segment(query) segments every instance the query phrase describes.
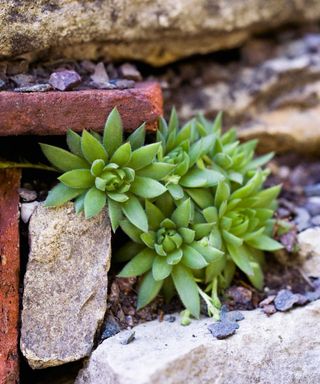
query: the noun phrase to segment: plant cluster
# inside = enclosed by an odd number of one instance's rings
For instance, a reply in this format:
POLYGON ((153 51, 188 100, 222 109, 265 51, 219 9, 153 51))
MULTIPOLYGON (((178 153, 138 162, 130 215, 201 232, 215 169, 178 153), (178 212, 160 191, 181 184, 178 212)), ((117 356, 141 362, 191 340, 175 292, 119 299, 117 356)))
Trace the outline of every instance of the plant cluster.
POLYGON ((269 172, 261 167, 272 158, 272 154, 254 158, 256 140, 240 144, 233 129, 222 134, 220 114, 212 124, 201 115, 181 127, 174 108, 168 123, 161 117, 155 143, 145 145, 145 126, 139 127, 124 141, 121 117, 115 108, 109 115, 102 135, 84 130, 80 136, 72 131, 67 132, 67 143, 70 151, 41 143, 42 150, 50 162, 59 170, 65 172, 58 178, 60 183, 50 191, 45 204, 50 208, 74 199, 76 212, 84 211, 86 219, 92 217, 107 207, 113 231, 120 227, 131 240, 113 255, 117 261, 127 263, 118 275, 122 277, 141 276, 138 298, 138 309, 150 303, 161 291, 168 302, 177 292, 188 313, 199 318, 201 297, 206 302, 209 315, 215 315, 220 305, 219 292, 230 284, 237 268, 242 271, 256 288, 261 289, 263 285, 263 275, 264 251, 275 251, 282 246, 272 238, 276 200, 280 190, 279 185, 263 190, 263 184, 269 172))

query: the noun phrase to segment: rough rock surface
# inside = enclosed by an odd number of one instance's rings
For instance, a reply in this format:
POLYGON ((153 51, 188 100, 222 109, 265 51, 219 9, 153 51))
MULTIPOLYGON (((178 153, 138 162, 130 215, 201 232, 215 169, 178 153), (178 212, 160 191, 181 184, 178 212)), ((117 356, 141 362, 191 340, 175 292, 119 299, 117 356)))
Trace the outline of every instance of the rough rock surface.
POLYGON ((315 228, 310 228, 302 232, 298 236, 298 241, 300 249, 299 254, 300 258, 302 262, 302 268, 305 273, 309 276, 320 277, 320 227, 313 227, 315 228))
POLYGON ((237 46, 255 32, 268 30, 283 24, 315 20, 320 17, 320 3, 314 0, 249 0, 245 1, 233 0, 195 0, 191 1, 175 0, 154 1, 150 0, 131 1, 125 0, 84 1, 76 0, 64 0, 57 2, 38 0, 33 1, 31 8, 28 1, 11 0, 2 3, 0 11, 0 57, 11 57, 28 52, 44 51, 47 56, 49 49, 56 55, 94 59, 103 56, 118 59, 128 58, 142 60, 157 65, 161 65, 191 54, 208 52, 237 46))
POLYGON ((21 350, 32 368, 44 368, 78 360, 89 355, 93 346, 94 337, 105 315, 107 295, 107 274, 110 265, 111 239, 110 225, 105 212, 91 220, 85 220, 83 216, 75 214, 73 204, 69 204, 53 209, 48 209, 40 205, 32 216, 29 224, 30 248, 30 254, 24 281, 21 341, 21 350))
POLYGON ((244 140, 255 138, 260 139, 259 149, 264 152, 272 150, 279 152, 294 151, 306 154, 319 154, 320 137, 320 32, 317 28, 314 32, 296 31, 288 30, 286 34, 279 34, 276 38, 251 40, 239 51, 240 59, 222 65, 210 58, 206 60, 179 64, 171 76, 169 71, 160 79, 168 89, 164 93, 166 105, 176 105, 180 116, 185 120, 190 118, 200 111, 212 119, 220 110, 224 111, 224 119, 227 127, 234 125, 239 129, 240 138, 244 140))
POLYGON ((189 327, 182 327, 178 321, 173 323, 156 321, 140 325, 134 328, 136 338, 130 345, 121 345, 119 341, 121 333, 103 342, 93 353, 86 367, 79 374, 75 384, 151 384, 181 384, 185 383, 200 384, 227 384, 231 383, 244 384, 259 383, 270 384, 315 383, 320 381, 320 368, 319 364, 320 348, 320 334, 314 331, 319 321, 320 309, 320 300, 304 307, 296 309, 288 313, 278 313, 269 318, 257 310, 244 313, 245 317, 235 335, 225 340, 218 340, 212 337, 207 327, 212 321, 208 319, 193 321, 189 327))

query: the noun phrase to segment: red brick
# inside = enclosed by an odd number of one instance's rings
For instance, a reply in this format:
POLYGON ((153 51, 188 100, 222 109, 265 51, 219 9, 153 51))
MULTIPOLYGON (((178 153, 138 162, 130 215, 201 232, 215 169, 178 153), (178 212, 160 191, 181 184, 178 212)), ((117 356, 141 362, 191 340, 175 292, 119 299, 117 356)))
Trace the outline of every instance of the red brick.
POLYGON ((20 171, 16 170, 0 170, 0 384, 15 384, 19 382, 18 336, 19 306, 19 271, 20 267, 19 246, 19 229, 18 220, 19 216, 18 209, 19 200, 18 189, 20 182, 20 171))
POLYGON ((162 93, 159 84, 154 82, 138 83, 135 88, 124 90, 89 90, 62 92, 57 91, 28 93, 0 92, 0 136, 28 134, 33 135, 57 135, 64 134, 70 128, 76 131, 87 129, 98 131, 102 130, 107 116, 114 106, 117 106, 123 119, 124 127, 127 131, 132 131, 146 120, 148 130, 156 130, 157 120, 162 113, 162 93))

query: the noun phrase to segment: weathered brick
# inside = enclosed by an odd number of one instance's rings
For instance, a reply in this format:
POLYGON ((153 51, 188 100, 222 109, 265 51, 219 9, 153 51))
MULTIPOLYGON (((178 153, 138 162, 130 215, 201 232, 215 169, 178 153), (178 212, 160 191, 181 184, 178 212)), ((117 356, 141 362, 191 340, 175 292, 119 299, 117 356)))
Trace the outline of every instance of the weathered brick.
POLYGON ((157 120, 162 113, 162 92, 159 84, 155 82, 137 83, 135 88, 123 90, 87 90, 63 92, 56 91, 28 93, 0 92, 0 136, 28 134, 33 135, 57 135, 64 134, 70 128, 76 131, 87 129, 98 131, 102 130, 107 116, 113 107, 117 106, 123 120, 124 128, 128 131, 132 131, 146 120, 148 130, 156 130, 157 120))
POLYGON ((0 384, 16 384, 19 380, 18 337, 19 305, 19 272, 20 268, 19 245, 19 227, 18 220, 19 214, 18 209, 19 199, 18 190, 20 182, 20 171, 11 169, 9 170, 0 170, 0 384))

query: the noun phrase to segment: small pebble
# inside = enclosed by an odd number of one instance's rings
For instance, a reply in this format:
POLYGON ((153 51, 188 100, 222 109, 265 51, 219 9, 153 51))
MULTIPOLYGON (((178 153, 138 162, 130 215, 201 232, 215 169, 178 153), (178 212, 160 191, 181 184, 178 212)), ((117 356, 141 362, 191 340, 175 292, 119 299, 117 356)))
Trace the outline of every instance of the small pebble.
POLYGON ((77 86, 81 81, 81 77, 80 76, 76 71, 72 70, 61 70, 63 71, 58 71, 51 74, 49 81, 49 84, 54 88, 58 90, 63 91, 70 90, 77 86))
POLYGON ((316 215, 318 216, 314 216, 311 220, 311 224, 315 226, 320 226, 320 215, 316 215))
POLYGON ((119 340, 120 344, 125 345, 126 345, 134 341, 135 337, 135 332, 131 330, 127 330, 129 331, 125 331, 120 335, 119 340))
POLYGON ((320 299, 320 289, 315 290, 317 291, 311 292, 307 292, 305 295, 306 299, 311 302, 316 300, 320 299))
POLYGON ((285 289, 280 291, 279 291, 274 301, 275 306, 277 310, 282 312, 287 311, 292 308, 294 304, 298 303, 300 299, 298 295, 292 293, 290 290, 285 289))
POLYGON ((39 202, 38 201, 35 201, 27 203, 22 203, 20 209, 20 213, 21 219, 24 223, 28 223, 33 213, 39 204, 39 202))
POLYGON ((230 322, 234 322, 241 321, 244 319, 244 315, 239 311, 221 311, 220 319, 223 323, 225 321, 230 322))
POLYGON ((112 89, 127 89, 132 88, 135 86, 135 82, 132 80, 120 79, 118 80, 110 80, 108 84, 109 84, 111 90, 112 89))
POLYGON ((312 185, 310 185, 306 186, 304 189, 306 195, 309 196, 320 196, 320 183, 312 185))
POLYGON ((19 191, 19 195, 22 199, 23 201, 27 202, 31 202, 37 199, 37 195, 36 191, 24 188, 20 188, 19 191))
POLYGON ((16 74, 18 75, 11 76, 10 79, 19 87, 29 86, 30 84, 34 83, 35 79, 34 76, 26 74, 16 74))
POLYGON ((261 308, 272 303, 274 300, 276 296, 274 295, 270 295, 259 303, 259 307, 261 308))
POLYGON ((164 317, 164 321, 166 321, 172 323, 176 321, 176 317, 172 315, 165 315, 164 317))
POLYGON ((263 307, 263 311, 267 316, 271 316, 272 314, 276 313, 277 310, 276 309, 274 305, 272 304, 268 304, 263 307))
POLYGON ((305 208, 297 207, 295 210, 296 218, 295 216, 294 222, 296 223, 298 231, 300 232, 310 227, 310 220, 311 218, 309 213, 305 208))
POLYGON ((109 77, 107 73, 103 62, 99 62, 95 67, 94 73, 93 73, 90 77, 94 84, 95 85, 98 87, 101 85, 104 85, 108 83, 109 79, 109 77))
POLYGON ((0 79, 0 90, 4 88, 5 88, 6 84, 6 82, 4 80, 0 79))
POLYGON ((218 321, 218 322, 211 324, 208 326, 208 330, 210 331, 213 336, 220 340, 228 337, 234 334, 239 327, 239 326, 236 322, 222 321, 218 321))
POLYGON ((315 196, 308 199, 307 203, 305 204, 305 208, 307 209, 311 216, 315 216, 320 215, 320 197, 315 196))
POLYGON ((140 73, 135 66, 129 63, 124 63, 126 64, 121 65, 119 69, 122 76, 126 79, 130 80, 141 81, 142 79, 142 77, 140 73))
POLYGON ((49 84, 36 84, 34 85, 27 86, 16 88, 13 90, 16 92, 46 92, 52 90, 52 86, 49 84))
POLYGON ((252 297, 252 292, 248 289, 241 286, 231 286, 226 292, 226 296, 232 299, 237 304, 247 305, 247 304, 251 303, 252 297))
POLYGON ((103 328, 101 336, 101 341, 102 341, 115 335, 119 333, 120 331, 120 327, 119 325, 112 315, 108 315, 108 316, 103 326, 103 328))

